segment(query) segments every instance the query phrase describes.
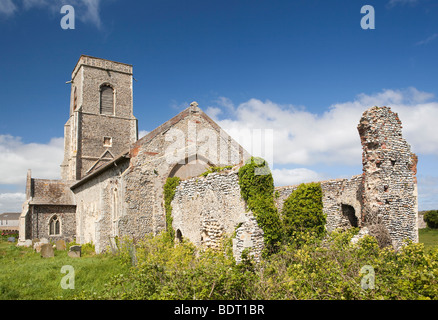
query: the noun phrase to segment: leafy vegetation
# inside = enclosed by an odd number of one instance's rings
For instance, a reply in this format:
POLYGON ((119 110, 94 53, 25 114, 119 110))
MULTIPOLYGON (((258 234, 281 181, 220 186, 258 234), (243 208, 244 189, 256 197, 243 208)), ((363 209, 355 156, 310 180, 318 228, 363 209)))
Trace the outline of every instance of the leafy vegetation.
POLYGON ((425 211, 424 217, 425 218, 423 218, 429 228, 436 229, 438 229, 438 210, 431 210, 426 212, 425 211))
POLYGON ((166 228, 172 242, 175 236, 175 232, 172 226, 173 219, 172 216, 172 210, 171 203, 173 199, 175 194, 176 188, 179 185, 180 179, 179 177, 169 177, 166 181, 163 188, 164 190, 164 198, 166 217, 166 228))
POLYGON ((198 248, 186 240, 175 246, 167 231, 155 237, 149 236, 135 244, 125 239, 117 254, 87 254, 79 259, 69 258, 66 251, 55 251, 55 257, 45 259, 29 248, 22 248, 6 242, 0 242, 0 299, 234 299, 350 299, 438 299, 438 244, 426 251, 424 244, 407 242, 398 252, 388 247, 381 249, 374 237, 366 236, 356 244, 351 244, 350 239, 358 230, 352 229, 346 231, 335 231, 321 238, 309 233, 304 236, 301 243, 282 244, 275 253, 262 257, 260 263, 254 263, 248 255, 244 255, 242 263, 236 264, 232 254, 232 245, 230 239, 225 239, 220 250, 198 248), (75 289, 62 289, 60 283, 63 275, 60 271, 63 265, 72 265, 75 270, 75 289), (374 289, 364 289, 362 283, 366 274, 360 272, 365 265, 374 271, 374 289), (133 251, 136 256, 136 264, 132 263, 133 251))
POLYGON ((282 211, 285 235, 289 241, 297 241, 304 236, 305 233, 309 232, 319 236, 324 235, 325 231, 326 218, 323 213, 322 190, 319 183, 300 184, 297 189, 293 191, 289 197, 285 200, 282 211))
POLYGON ((231 165, 227 165, 229 166, 217 167, 219 166, 213 167, 209 167, 208 170, 202 173, 201 176, 206 177, 208 174, 216 172, 220 172, 226 170, 232 169, 234 167, 231 165))

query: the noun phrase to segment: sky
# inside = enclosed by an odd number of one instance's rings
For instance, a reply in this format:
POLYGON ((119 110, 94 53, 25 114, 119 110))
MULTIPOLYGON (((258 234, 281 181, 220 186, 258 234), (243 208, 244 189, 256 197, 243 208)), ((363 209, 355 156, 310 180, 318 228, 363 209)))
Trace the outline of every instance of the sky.
POLYGON ((195 0, 0 0, 0 212, 19 212, 24 199, 26 171, 30 168, 34 178, 59 179, 63 152, 63 127, 68 118, 71 73, 81 54, 132 64, 134 72, 134 114, 138 120, 140 135, 152 130, 187 107, 194 101, 226 131, 235 137, 242 129, 272 131, 273 144, 270 164, 276 186, 349 177, 362 173, 362 152, 357 126, 363 112, 374 105, 387 106, 398 113, 403 124, 403 135, 419 158, 418 171, 419 210, 438 209, 438 136, 436 132, 438 116, 438 0, 432 0, 220 0, 201 1, 195 0), (68 12, 60 10, 65 4, 74 8, 74 29, 63 29, 61 22, 68 12), (360 12, 364 5, 372 6, 372 10, 360 12))

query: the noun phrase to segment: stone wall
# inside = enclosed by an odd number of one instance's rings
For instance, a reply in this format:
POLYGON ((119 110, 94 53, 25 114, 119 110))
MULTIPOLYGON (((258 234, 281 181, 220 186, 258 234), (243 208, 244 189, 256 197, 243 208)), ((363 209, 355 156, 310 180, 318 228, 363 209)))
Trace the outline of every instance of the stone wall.
POLYGON ((76 233, 76 221, 75 216, 76 206, 41 205, 32 206, 30 218, 32 229, 30 239, 39 238, 37 239, 45 238, 51 241, 55 241, 61 239, 68 241, 74 241, 76 233), (49 223, 51 218, 56 215, 60 223, 60 235, 49 235, 49 223))
MULTIPOLYGON (((326 226, 327 231, 330 232, 338 228, 349 228, 353 226, 360 227, 361 207, 360 198, 361 200, 361 183, 362 179, 361 175, 352 177, 351 179, 337 179, 320 182, 323 195, 322 199, 323 205, 323 212, 326 216, 327 221, 326 226)), ((281 213, 284 202, 291 194, 291 193, 297 189, 298 185, 293 186, 276 187, 274 193, 274 199, 279 212, 281 213)))
POLYGON ((204 177, 197 177, 181 181, 176 190, 174 199, 171 203, 172 207, 173 227, 176 233, 189 240, 196 245, 207 248, 219 248, 224 237, 233 237, 233 250, 236 260, 240 262, 241 254, 245 248, 251 248, 250 253, 258 260, 263 248, 263 232, 257 223, 251 211, 247 210, 245 201, 240 197, 240 187, 238 183, 238 167, 237 169, 218 173, 212 173, 204 177))
POLYGON ((358 128, 363 148, 363 191, 362 195, 363 209, 362 221, 375 220, 386 227, 391 237, 394 247, 400 247, 403 239, 409 239, 418 242, 418 220, 417 189, 415 176, 416 172, 417 156, 411 152, 409 144, 402 138, 402 126, 397 114, 386 107, 373 107, 364 112, 359 124, 358 128))

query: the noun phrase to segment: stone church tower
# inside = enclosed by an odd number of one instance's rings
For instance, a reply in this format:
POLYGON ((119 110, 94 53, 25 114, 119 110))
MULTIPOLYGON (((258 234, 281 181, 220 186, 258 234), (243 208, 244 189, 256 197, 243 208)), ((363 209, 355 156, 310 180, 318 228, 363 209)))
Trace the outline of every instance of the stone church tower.
POLYGON ((79 180, 103 165, 115 159, 119 155, 138 139, 137 119, 133 115, 133 98, 132 65, 82 55, 72 72, 70 108, 69 118, 64 128, 65 143, 64 160, 61 166, 61 179, 66 180, 79 180))

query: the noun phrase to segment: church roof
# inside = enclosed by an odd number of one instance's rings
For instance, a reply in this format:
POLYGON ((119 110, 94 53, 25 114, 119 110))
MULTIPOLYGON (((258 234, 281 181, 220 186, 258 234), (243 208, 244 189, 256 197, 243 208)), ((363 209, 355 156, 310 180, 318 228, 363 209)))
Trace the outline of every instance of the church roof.
POLYGON ((70 189, 70 187, 75 181, 58 180, 38 179, 32 179, 31 196, 31 200, 29 204, 34 205, 76 205, 73 193, 70 189))

